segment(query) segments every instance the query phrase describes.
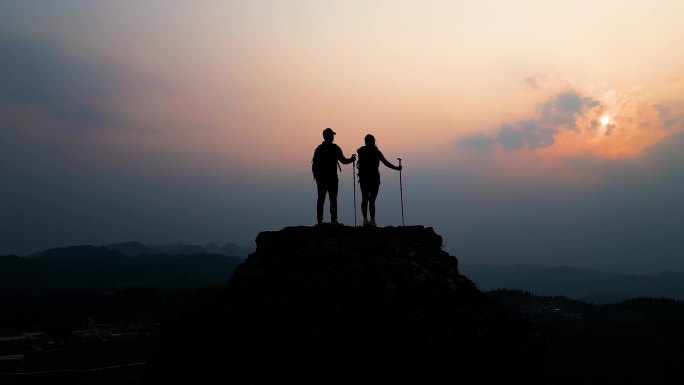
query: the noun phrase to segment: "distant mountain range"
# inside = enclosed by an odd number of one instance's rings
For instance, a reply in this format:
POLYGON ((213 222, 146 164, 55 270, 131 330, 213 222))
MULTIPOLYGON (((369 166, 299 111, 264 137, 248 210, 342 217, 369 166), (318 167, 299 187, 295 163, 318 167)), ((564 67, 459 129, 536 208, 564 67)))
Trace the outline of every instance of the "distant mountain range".
POLYGON ((538 295, 556 296, 560 295, 597 304, 616 303, 630 298, 651 297, 660 297, 684 300, 684 273, 665 271, 652 276, 619 274, 567 266, 553 267, 518 265, 479 265, 459 265, 460 271, 476 283, 479 288, 485 291, 499 289, 522 289, 538 295))
MULTIPOLYGON (((109 250, 118 252, 126 256, 135 257, 142 255, 158 254, 175 255, 208 254, 216 254, 235 257, 245 258, 252 250, 246 249, 229 242, 222 246, 220 246, 213 242, 208 243, 206 246, 201 246, 192 244, 178 243, 167 245, 146 245, 138 241, 125 242, 106 245, 101 247, 109 250)), ((70 249, 64 248, 51 249, 32 254, 30 257, 38 257, 47 252, 51 252, 55 250, 70 249)))
POLYGON ((47 293, 85 291, 109 292, 135 286, 152 287, 163 290, 180 290, 193 289, 205 285, 227 282, 233 271, 243 260, 248 251, 230 243, 220 247, 214 244, 204 247, 179 243, 174 245, 145 245, 139 242, 128 242, 101 246, 83 245, 49 249, 33 254, 29 257, 9 256, 0 256, 0 294, 43 294, 47 293))
MULTIPOLYGON (((0 256, 0 294, 38 294, 55 292, 86 291, 108 292, 135 286, 144 286, 167 290, 186 290, 209 284, 227 282, 233 271, 251 251, 230 243, 220 246, 212 242, 204 246, 180 243, 168 245, 146 245, 140 242, 133 241, 102 246, 87 245, 48 249, 26 257, 10 256, 0 256)), ((684 273, 665 271, 655 275, 627 275, 566 266, 556 267, 520 265, 509 265, 461 264, 458 269, 484 291, 500 289, 525 290, 537 295, 564 296, 597 304, 616 303, 632 298, 649 297, 659 297, 684 300, 684 273)))

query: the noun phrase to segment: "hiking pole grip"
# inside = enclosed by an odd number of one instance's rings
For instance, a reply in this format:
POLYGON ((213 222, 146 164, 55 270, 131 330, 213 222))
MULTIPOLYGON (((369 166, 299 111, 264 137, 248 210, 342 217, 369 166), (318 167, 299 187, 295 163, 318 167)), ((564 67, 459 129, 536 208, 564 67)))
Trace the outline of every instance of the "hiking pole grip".
POLYGON ((403 195, 403 188, 401 164, 402 160, 401 158, 397 158, 397 159, 399 163, 400 171, 399 169, 400 175, 400 194, 401 210, 402 226, 405 226, 404 219, 404 214, 403 195))

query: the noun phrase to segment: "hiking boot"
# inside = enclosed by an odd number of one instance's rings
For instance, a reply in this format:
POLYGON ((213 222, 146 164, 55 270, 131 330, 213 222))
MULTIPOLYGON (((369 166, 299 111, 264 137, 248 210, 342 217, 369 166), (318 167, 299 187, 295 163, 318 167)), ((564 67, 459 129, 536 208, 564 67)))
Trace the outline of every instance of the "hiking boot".
POLYGON ((331 225, 336 226, 342 226, 344 225, 336 220, 332 221, 331 220, 331 225))
POLYGON ((376 220, 370 220, 368 224, 369 226, 373 227, 377 227, 377 225, 375 221, 376 220))
POLYGON ((363 219, 363 226, 367 226, 369 225, 369 221, 367 219, 363 219))

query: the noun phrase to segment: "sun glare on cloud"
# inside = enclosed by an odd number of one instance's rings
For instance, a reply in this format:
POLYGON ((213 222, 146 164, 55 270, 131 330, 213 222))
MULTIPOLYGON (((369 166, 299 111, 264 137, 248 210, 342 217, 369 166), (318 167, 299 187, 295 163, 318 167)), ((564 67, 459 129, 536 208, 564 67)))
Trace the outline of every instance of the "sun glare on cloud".
POLYGON ((668 132, 664 128, 661 116, 655 102, 637 88, 623 93, 616 90, 601 91, 595 87, 573 87, 579 93, 597 102, 575 115, 575 128, 568 130, 560 129, 553 144, 542 151, 553 158, 590 154, 603 158, 617 158, 638 156, 645 150, 667 136, 668 132))
POLYGON ((550 164, 563 159, 588 156, 605 159, 634 158, 672 133, 675 118, 668 116, 668 106, 654 99, 640 87, 634 87, 627 91, 607 90, 597 85, 576 85, 567 81, 543 86, 536 83, 534 89, 537 94, 543 88, 542 98, 534 114, 523 120, 503 122, 498 129, 469 136, 460 142, 462 147, 479 151, 494 151, 495 156, 508 161, 516 154, 538 159, 543 157, 550 164))

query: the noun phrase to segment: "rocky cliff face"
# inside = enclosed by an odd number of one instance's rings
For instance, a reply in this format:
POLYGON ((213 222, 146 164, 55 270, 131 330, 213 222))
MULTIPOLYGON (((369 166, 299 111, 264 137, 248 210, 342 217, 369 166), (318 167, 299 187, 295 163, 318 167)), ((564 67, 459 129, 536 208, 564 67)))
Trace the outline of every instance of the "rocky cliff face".
POLYGON ((478 290, 470 280, 459 274, 457 259, 442 250, 442 239, 430 228, 415 226, 397 228, 291 227, 278 231, 260 233, 256 240, 257 248, 235 272, 222 295, 164 325, 160 352, 148 367, 147 382, 164 382, 182 379, 198 382, 215 376, 213 383, 255 384, 259 383, 376 384, 425 384, 441 382, 476 384, 528 384, 541 382, 542 345, 525 322, 510 318, 478 290))

